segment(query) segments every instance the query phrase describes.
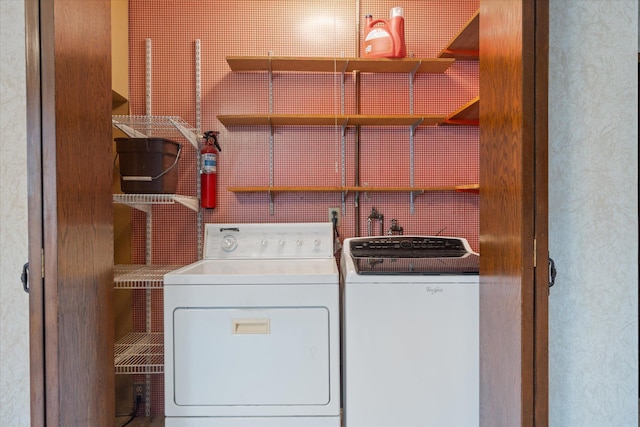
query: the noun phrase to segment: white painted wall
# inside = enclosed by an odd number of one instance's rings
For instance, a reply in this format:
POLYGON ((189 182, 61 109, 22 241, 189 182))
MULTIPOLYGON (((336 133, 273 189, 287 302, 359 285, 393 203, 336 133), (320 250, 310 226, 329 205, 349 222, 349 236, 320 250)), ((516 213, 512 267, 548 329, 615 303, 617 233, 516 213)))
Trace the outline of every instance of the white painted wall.
POLYGON ((12 426, 21 427, 29 425, 29 403, 28 296, 22 289, 20 283, 20 269, 28 258, 27 230, 26 111, 24 20, 24 0, 0 0, 0 216, 0 426, 12 426))
POLYGON ((550 250, 558 269, 558 277, 550 298, 550 423, 552 427, 569 427, 638 426, 638 129, 637 66, 638 0, 550 0, 550 36, 549 133, 550 143, 549 198, 550 250))
MULTIPOLYGON (((637 64, 638 0, 550 0, 550 249, 560 271, 550 301, 550 426, 558 427, 638 426, 638 263, 638 186, 637 64)), ((27 258, 26 234, 26 137, 24 46, 24 0, 0 0, 0 209, 2 213, 0 224, 0 425, 18 427, 29 426, 28 355, 28 298, 19 287, 19 270, 27 258)))

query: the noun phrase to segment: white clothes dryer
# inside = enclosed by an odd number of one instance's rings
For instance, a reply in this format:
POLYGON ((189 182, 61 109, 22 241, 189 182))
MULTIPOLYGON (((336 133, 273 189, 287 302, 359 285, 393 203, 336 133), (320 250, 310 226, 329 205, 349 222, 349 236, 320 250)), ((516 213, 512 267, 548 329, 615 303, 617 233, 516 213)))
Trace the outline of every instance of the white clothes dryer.
POLYGON ((340 427, 339 273, 333 250, 333 229, 331 223, 293 223, 289 224, 206 224, 204 256, 201 260, 164 276, 165 391, 165 426, 174 427, 340 427))

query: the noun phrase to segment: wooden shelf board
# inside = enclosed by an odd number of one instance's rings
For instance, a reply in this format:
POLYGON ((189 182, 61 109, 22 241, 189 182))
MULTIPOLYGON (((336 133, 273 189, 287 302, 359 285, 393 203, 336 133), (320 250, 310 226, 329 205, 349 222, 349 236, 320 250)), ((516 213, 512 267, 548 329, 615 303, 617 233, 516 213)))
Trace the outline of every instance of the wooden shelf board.
POLYGON ((420 187, 350 187, 348 186, 343 188, 350 192, 440 192, 451 191, 462 192, 472 192, 479 189, 478 184, 470 184, 468 185, 436 186, 420 187))
POLYGON ((477 126, 479 123, 479 109, 480 101, 479 96, 473 99, 448 116, 444 122, 444 124, 473 125, 477 126))
POLYGON ((268 117, 273 126, 340 126, 346 123, 347 119, 345 116, 325 115, 299 115, 295 114, 291 115, 283 114, 277 115, 275 114, 268 117))
POLYGON ((350 58, 348 62, 346 70, 348 72, 356 71, 372 73, 406 73, 415 72, 419 74, 423 74, 427 73, 434 74, 442 74, 453 64, 453 60, 445 58, 414 58, 392 59, 381 58, 377 59, 355 58, 350 58))
POLYGON ((327 186, 243 186, 241 187, 228 187, 228 191, 235 193, 278 193, 305 192, 324 193, 343 192, 343 187, 327 186))
POLYGON ((479 57, 479 11, 476 12, 459 32, 452 39, 449 43, 438 55, 439 58, 453 58, 461 60, 477 60, 479 57))
POLYGON ((228 190, 234 193, 292 193, 299 192, 320 193, 365 192, 438 192, 449 191, 477 193, 479 189, 479 184, 467 184, 463 185, 441 186, 419 187, 387 187, 339 186, 254 186, 228 187, 228 190))
POLYGON ((433 126, 444 122, 446 116, 432 115, 358 115, 356 116, 350 116, 349 119, 348 125, 375 126, 433 126))
POLYGON ((112 108, 115 109, 115 108, 128 102, 127 98, 123 96, 116 91, 112 89, 112 108))
POLYGON ((446 116, 436 115, 310 115, 288 114, 245 114, 243 115, 218 115, 217 118, 225 127, 236 126, 353 126, 357 125, 366 126, 433 126, 445 122, 446 116))
POLYGON ((346 116, 325 115, 273 114, 246 114, 244 115, 221 115, 217 116, 218 120, 225 126, 320 126, 342 126, 347 120, 346 116))
POLYGON ((226 127, 235 126, 246 126, 250 125, 257 126, 269 126, 271 123, 269 119, 269 115, 249 114, 240 114, 236 115, 218 115, 217 117, 220 122, 226 127))
POLYGON ((406 58, 398 59, 376 58, 346 58, 300 57, 240 56, 227 56, 226 60, 232 71, 265 71, 282 72, 286 71, 297 72, 350 72, 357 71, 369 73, 407 73, 414 72, 422 74, 427 73, 442 74, 453 64, 454 60, 449 58, 406 58))

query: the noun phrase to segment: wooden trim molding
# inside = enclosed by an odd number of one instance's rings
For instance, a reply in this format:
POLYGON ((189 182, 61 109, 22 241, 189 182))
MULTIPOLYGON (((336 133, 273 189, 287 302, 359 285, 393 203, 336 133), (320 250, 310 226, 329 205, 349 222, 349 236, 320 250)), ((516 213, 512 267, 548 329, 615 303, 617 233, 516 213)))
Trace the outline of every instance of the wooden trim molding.
POLYGON ((44 302, 42 273, 43 269, 42 211, 41 140, 41 87, 40 76, 41 72, 40 55, 40 9, 38 0, 25 0, 26 79, 27 123, 27 141, 28 197, 29 261, 30 270, 29 287, 30 375, 30 418, 32 427, 45 427, 45 412, 44 327, 44 302))

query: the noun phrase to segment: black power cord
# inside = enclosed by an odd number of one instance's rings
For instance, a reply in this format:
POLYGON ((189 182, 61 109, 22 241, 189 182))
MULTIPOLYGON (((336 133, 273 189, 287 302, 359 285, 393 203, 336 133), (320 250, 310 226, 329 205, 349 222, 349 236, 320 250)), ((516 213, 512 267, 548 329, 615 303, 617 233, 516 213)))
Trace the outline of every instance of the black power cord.
POLYGON ((135 405, 133 410, 128 421, 121 425, 120 427, 124 427, 128 425, 135 419, 142 401, 142 396, 138 395, 137 394, 135 405))

